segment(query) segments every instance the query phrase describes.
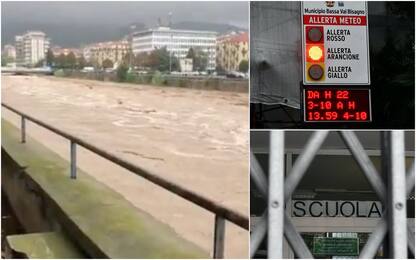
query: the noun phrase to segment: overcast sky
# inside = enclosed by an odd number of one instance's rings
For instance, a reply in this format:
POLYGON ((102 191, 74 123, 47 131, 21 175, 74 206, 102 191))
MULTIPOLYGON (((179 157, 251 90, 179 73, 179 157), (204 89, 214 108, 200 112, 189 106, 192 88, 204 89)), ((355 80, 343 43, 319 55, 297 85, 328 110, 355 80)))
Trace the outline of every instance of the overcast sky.
POLYGON ((248 2, 139 2, 72 2, 68 1, 56 2, 6 2, 2 1, 2 22, 7 26, 8 23, 23 22, 51 23, 58 24, 66 24, 71 23, 80 24, 84 23, 104 25, 110 23, 114 25, 125 25, 134 22, 140 22, 144 23, 148 26, 153 26, 157 24, 157 18, 162 17, 166 22, 169 12, 172 12, 172 23, 177 23, 183 21, 194 21, 231 24, 248 29, 248 2))

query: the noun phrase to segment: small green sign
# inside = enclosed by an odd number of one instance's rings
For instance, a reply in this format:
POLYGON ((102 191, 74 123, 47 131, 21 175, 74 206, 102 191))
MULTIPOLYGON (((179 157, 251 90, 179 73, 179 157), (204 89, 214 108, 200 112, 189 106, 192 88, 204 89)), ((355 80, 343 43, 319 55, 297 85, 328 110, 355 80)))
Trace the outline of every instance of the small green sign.
POLYGON ((318 255, 344 256, 355 256, 359 255, 359 238, 348 238, 326 237, 314 237, 313 244, 313 254, 318 255))

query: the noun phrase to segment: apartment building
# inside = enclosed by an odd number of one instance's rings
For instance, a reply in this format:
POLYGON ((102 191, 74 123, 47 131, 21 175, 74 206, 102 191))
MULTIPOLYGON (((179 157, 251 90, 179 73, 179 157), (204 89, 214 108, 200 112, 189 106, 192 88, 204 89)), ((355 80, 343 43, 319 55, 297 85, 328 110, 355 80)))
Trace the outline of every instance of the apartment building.
POLYGON ((249 57, 248 32, 234 32, 229 34, 218 37, 217 42, 217 65, 226 71, 238 71, 240 63, 244 60, 248 61, 249 57))
POLYGON ((2 55, 4 55, 6 57, 14 59, 16 58, 16 49, 13 45, 9 45, 9 44, 4 46, 2 55))
POLYGON ((59 56, 62 54, 66 56, 67 55, 72 52, 75 56, 76 58, 80 58, 83 54, 82 50, 75 48, 64 48, 57 46, 55 46, 51 48, 52 52, 55 57, 59 56))
POLYGON ((129 50, 129 43, 125 40, 121 41, 116 41, 102 42, 89 45, 84 48, 83 51, 84 58, 88 61, 91 62, 97 66, 101 67, 105 59, 111 60, 116 68, 122 61, 124 57, 128 54, 129 50))
POLYGON ((184 30, 172 29, 168 27, 159 27, 159 28, 133 33, 132 40, 132 50, 135 55, 139 53, 147 52, 166 47, 169 52, 179 59, 185 58, 190 48, 204 52, 207 56, 208 60, 206 69, 209 71, 214 71, 216 67, 216 40, 217 34, 216 32, 208 31, 184 30))
POLYGON ((16 56, 16 61, 18 65, 25 66, 29 66, 29 67, 33 66, 40 61, 44 59, 50 43, 50 39, 46 35, 46 34, 40 31, 29 31, 24 34, 15 36, 16 56))

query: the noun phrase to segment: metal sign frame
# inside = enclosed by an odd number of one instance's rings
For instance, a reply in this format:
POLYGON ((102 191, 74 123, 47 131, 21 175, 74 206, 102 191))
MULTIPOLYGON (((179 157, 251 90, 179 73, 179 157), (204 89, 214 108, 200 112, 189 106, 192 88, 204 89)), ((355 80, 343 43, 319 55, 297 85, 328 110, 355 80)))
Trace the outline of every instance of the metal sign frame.
POLYGON ((305 65, 306 60, 305 53, 305 45, 306 45, 304 37, 304 26, 303 19, 304 3, 302 0, 301 4, 300 17, 301 21, 300 23, 302 26, 301 30, 302 48, 302 83, 305 85, 341 85, 339 86, 346 85, 353 85, 357 86, 362 85, 366 86, 367 85, 371 85, 370 59, 369 44, 369 34, 368 13, 368 3, 369 2, 365 1, 366 16, 365 14, 366 20, 366 34, 367 40, 366 38, 367 58, 367 68, 368 76, 367 74, 368 82, 360 83, 335 83, 315 82, 317 83, 311 82, 307 82, 306 79, 306 73, 305 69, 306 63, 305 65))

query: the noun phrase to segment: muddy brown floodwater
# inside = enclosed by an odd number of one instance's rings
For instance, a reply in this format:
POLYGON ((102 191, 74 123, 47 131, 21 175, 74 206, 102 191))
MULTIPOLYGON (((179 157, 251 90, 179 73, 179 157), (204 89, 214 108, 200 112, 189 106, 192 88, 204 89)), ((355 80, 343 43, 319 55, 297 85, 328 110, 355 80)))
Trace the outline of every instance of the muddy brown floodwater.
MULTIPOLYGON (((75 135, 166 178, 225 205, 248 216, 248 188, 249 184, 248 153, 248 94, 216 91, 197 90, 169 87, 161 87, 39 76, 22 76, 2 75, 2 101, 37 118, 75 135)), ((139 177, 84 149, 78 148, 77 162, 80 167, 101 182, 120 193, 135 206, 142 209, 170 226, 179 234, 210 252, 212 248, 214 215, 207 211, 139 177)), ((249 233, 229 222, 226 226, 225 257, 240 258, 248 258, 249 233)), ((69 141, 31 123, 27 123, 27 134, 41 142, 65 158, 69 159, 69 141)), ((19 126, 19 117, 2 107, 2 117, 19 126)))

